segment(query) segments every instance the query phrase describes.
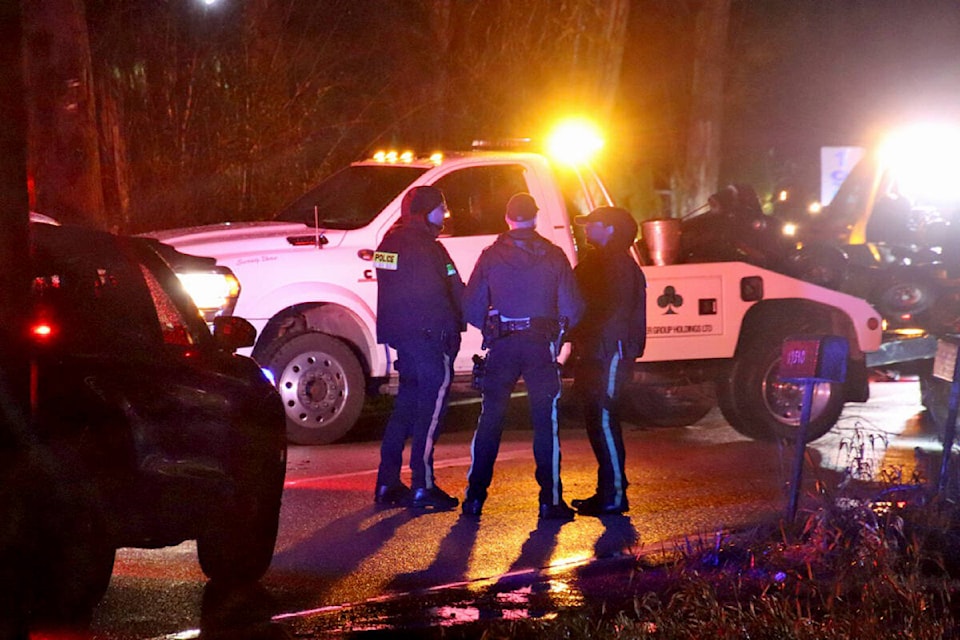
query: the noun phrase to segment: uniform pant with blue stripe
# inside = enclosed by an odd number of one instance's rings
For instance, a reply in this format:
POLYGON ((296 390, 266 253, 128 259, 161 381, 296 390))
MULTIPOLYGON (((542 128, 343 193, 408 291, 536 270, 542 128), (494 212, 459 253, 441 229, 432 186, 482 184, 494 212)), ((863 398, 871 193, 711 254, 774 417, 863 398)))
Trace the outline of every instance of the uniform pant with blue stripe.
POLYGON ((392 413, 386 426, 381 446, 381 457, 377 482, 378 486, 398 483, 406 439, 411 439, 410 465, 413 488, 434 488, 433 465, 434 446, 440 432, 447 409, 447 403, 453 371, 453 364, 460 342, 450 346, 437 337, 424 334, 391 345, 396 349, 399 374, 399 386, 392 413))
POLYGON ((605 504, 620 503, 626 498, 626 488, 628 484, 625 473, 625 460, 622 430, 616 405, 620 389, 630 373, 634 358, 628 354, 622 354, 618 351, 604 357, 581 357, 576 365, 576 387, 583 396, 585 425, 588 437, 598 463, 597 493, 605 504))
POLYGON ((468 474, 467 500, 485 500, 493 474, 494 463, 498 453, 505 416, 512 392, 519 377, 523 378, 527 389, 533 432, 533 445, 540 504, 557 505, 562 500, 562 487, 560 479, 560 447, 558 429, 557 405, 561 388, 555 349, 549 338, 527 330, 496 339, 488 353, 482 387, 482 407, 471 448, 472 462, 468 474))

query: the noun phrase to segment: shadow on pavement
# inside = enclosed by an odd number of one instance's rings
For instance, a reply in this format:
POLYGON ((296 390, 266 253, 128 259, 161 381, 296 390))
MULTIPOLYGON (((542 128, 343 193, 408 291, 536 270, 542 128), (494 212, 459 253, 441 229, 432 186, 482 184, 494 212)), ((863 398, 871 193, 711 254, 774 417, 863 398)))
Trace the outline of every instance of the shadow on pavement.
POLYGON ((397 574, 387 586, 387 591, 405 591, 421 587, 425 584, 446 584, 464 580, 468 573, 470 556, 475 543, 479 526, 479 519, 460 517, 448 531, 440 544, 436 555, 429 567, 420 571, 397 574))
POLYGON ((399 528, 420 514, 405 508, 397 509, 366 527, 367 522, 383 513, 379 507, 370 505, 335 520, 313 532, 310 537, 287 549, 275 554, 271 570, 276 573, 287 573, 296 583, 296 592, 311 603, 322 602, 330 588, 345 576, 353 574, 365 559, 376 554, 381 547, 393 538, 399 528), (325 549, 325 553, 317 553, 317 549, 325 549), (311 584, 304 584, 307 579, 311 584))
POLYGON ((204 588, 201 605, 200 631, 203 640, 286 640, 292 637, 285 627, 270 621, 276 605, 275 601, 259 583, 226 587, 209 582, 204 588))

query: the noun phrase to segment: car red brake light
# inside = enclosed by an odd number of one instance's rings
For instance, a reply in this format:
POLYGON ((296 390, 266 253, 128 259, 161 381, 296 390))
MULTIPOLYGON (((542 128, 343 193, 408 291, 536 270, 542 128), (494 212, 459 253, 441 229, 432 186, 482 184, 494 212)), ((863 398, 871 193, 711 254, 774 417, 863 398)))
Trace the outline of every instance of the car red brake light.
POLYGON ((55 328, 51 323, 43 321, 39 321, 32 324, 29 331, 31 336, 38 342, 48 342, 56 333, 55 328))

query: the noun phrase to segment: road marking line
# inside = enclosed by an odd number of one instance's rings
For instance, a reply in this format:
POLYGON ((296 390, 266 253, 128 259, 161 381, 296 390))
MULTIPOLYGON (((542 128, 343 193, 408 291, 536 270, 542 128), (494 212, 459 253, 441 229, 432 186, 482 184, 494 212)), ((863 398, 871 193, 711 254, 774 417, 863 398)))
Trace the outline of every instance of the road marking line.
MULTIPOLYGON (((284 488, 293 488, 303 484, 312 484, 327 481, 333 481, 348 478, 376 475, 378 469, 366 469, 346 473, 304 477, 286 480, 284 484, 284 488)), ((523 449, 501 451, 497 457, 497 461, 505 461, 526 458, 530 458, 529 445, 525 445, 523 449)), ((469 466, 471 461, 469 456, 435 462, 434 468, 464 467, 469 466)), ((404 473, 409 474, 409 470, 405 468, 404 473)))

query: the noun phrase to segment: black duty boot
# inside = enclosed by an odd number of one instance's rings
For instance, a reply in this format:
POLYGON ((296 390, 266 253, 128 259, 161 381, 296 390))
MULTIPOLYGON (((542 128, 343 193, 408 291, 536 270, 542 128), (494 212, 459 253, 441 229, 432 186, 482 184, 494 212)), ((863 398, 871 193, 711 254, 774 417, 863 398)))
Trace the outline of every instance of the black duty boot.
POLYGON ((418 488, 414 490, 411 504, 412 508, 439 511, 445 511, 454 509, 459 503, 458 498, 451 496, 435 485, 433 488, 418 488))
POLYGON ((483 501, 479 499, 466 498, 462 505, 462 514, 465 516, 479 517, 482 513, 483 501))
POLYGON ((580 500, 572 500, 571 503, 580 515, 596 516, 618 514, 626 513, 629 509, 629 505, 625 496, 621 501, 613 500, 605 500, 596 494, 586 499, 580 500))
POLYGON ((541 504, 539 508, 539 518, 546 520, 555 520, 570 521, 574 520, 576 512, 572 509, 562 500, 557 504, 541 504))
POLYGON ((399 505, 408 502, 411 494, 411 489, 400 482, 389 484, 378 485, 375 491, 374 502, 379 505, 399 505))

